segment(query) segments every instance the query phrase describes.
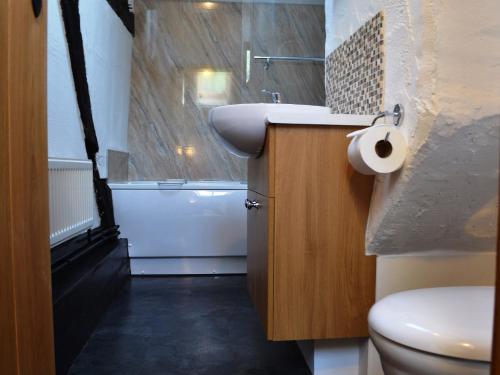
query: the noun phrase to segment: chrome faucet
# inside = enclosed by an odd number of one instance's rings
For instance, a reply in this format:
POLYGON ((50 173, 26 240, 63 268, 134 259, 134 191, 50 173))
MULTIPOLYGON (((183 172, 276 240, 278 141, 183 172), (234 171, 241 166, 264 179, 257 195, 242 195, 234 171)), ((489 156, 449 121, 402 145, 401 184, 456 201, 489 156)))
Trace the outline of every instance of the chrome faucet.
POLYGON ((271 95, 272 101, 272 102, 276 104, 280 104, 281 102, 281 94, 278 92, 273 92, 263 89, 261 91, 262 93, 271 95))

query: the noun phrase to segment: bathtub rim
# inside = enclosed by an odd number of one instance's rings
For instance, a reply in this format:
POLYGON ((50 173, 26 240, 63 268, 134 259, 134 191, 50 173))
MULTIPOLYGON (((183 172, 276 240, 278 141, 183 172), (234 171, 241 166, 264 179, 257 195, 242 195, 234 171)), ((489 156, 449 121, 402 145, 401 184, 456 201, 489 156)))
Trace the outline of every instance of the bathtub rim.
POLYGON ((180 180, 150 181, 138 181, 110 182, 108 184, 111 190, 248 190, 248 186, 246 182, 234 181, 195 181, 187 180, 185 183, 180 180))

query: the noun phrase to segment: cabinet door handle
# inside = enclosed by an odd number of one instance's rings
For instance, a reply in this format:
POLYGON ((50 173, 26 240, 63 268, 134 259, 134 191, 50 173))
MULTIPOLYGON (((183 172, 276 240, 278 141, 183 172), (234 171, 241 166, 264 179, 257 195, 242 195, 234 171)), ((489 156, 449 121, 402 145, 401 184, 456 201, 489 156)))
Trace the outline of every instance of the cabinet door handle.
POLYGON ((245 201, 245 207, 249 210, 251 210, 253 208, 259 209, 261 206, 262 205, 255 200, 249 201, 251 200, 247 199, 245 201))

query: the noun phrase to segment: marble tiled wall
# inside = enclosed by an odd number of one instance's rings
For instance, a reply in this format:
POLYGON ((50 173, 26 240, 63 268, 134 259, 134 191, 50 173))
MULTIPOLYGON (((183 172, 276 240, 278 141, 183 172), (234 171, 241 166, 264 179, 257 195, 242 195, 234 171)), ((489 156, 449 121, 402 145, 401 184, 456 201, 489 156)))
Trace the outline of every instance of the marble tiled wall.
POLYGON ((128 177, 128 168, 129 156, 128 152, 124 152, 115 150, 107 149, 107 168, 108 174, 107 178, 109 182, 120 182, 127 181, 128 177))
POLYGON ((262 63, 250 61, 247 65, 247 56, 262 55, 324 56, 324 8, 319 5, 273 4, 241 2, 206 2, 186 0, 135 0, 136 36, 134 42, 132 74, 132 92, 128 141, 130 155, 129 180, 161 180, 177 178, 191 179, 246 180, 246 160, 238 158, 225 151, 210 132, 207 122, 208 110, 216 105, 271 101, 260 90, 280 91, 285 102, 292 103, 324 105, 324 65, 315 63, 274 63, 268 71, 264 69, 262 63))
POLYGON ((326 104, 336 113, 363 114, 374 114, 383 109, 384 59, 384 17, 381 11, 362 26, 326 58, 326 104))

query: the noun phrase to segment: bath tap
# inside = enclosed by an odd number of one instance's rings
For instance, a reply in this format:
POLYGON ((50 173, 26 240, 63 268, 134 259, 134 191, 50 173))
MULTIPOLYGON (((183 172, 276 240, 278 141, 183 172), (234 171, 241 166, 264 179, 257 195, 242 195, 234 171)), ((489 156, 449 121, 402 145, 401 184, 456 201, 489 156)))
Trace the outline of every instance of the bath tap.
POLYGON ((281 102, 281 94, 278 92, 272 92, 268 90, 262 89, 261 91, 262 93, 271 95, 272 101, 272 102, 276 104, 280 104, 281 102))

